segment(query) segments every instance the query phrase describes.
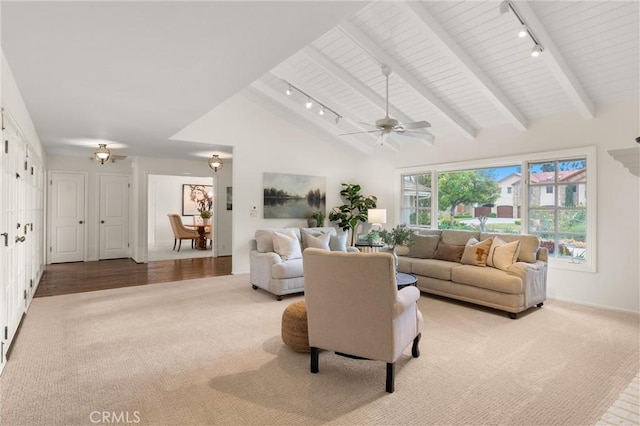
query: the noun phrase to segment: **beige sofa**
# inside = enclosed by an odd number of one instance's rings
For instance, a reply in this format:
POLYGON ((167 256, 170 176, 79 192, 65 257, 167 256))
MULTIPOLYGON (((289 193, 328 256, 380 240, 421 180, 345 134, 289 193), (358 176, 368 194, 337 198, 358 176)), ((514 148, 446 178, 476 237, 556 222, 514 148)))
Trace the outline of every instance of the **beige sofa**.
POLYGON ((304 292, 304 287, 302 251, 308 246, 308 235, 316 237, 329 234, 328 247, 331 251, 359 251, 355 248, 346 246, 347 237, 346 233, 338 232, 334 227, 317 227, 315 228, 278 228, 262 229, 255 232, 255 239, 251 241, 250 264, 250 282, 254 290, 261 288, 275 295, 277 300, 281 300, 284 295, 304 292), (273 239, 274 232, 285 234, 293 233, 296 239, 295 243, 299 245, 299 255, 286 256, 282 251, 278 252, 273 239))
MULTIPOLYGON (((414 232, 415 244, 399 256, 398 271, 413 274, 417 277, 417 287, 424 292, 474 303, 508 312, 512 319, 517 318, 517 314, 534 306, 541 307, 546 298, 546 288, 548 252, 546 248, 540 247, 538 237, 531 235, 497 234, 452 230, 419 230, 414 232), (470 260, 468 255, 465 263, 455 257, 460 253, 464 253, 465 246, 471 237, 480 242, 495 237, 518 248, 512 263, 503 261, 499 268, 490 266, 478 266, 473 262, 480 262, 480 255, 470 260)), ((487 244, 477 252, 486 251, 487 244)))

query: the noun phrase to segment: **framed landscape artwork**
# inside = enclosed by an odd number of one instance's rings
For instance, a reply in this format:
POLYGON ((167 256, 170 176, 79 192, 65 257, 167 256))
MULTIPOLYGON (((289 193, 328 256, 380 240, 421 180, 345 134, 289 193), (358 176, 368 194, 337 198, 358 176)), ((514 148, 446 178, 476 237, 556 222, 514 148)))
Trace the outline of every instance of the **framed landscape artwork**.
POLYGON ((212 210, 213 200, 212 185, 201 185, 183 184, 182 197, 182 216, 186 216, 199 215, 202 210, 212 210))
POLYGON ((264 179, 263 184, 264 188, 263 209, 265 219, 270 218, 310 218, 312 213, 316 211, 320 211, 324 213, 326 209, 326 177, 272 173, 264 173, 264 179))

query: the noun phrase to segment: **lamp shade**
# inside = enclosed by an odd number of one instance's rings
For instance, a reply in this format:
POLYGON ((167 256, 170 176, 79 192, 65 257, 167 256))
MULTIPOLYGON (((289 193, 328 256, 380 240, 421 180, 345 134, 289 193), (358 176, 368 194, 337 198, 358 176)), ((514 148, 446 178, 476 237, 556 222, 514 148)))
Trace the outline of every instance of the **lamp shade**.
POLYGON ((375 224, 382 224, 386 223, 386 209, 368 209, 368 223, 375 224))

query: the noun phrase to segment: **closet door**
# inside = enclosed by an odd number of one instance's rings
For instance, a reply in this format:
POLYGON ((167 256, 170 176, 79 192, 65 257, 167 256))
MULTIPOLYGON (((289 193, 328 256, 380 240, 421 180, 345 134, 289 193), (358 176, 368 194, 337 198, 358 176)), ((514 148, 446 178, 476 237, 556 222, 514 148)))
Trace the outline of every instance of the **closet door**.
POLYGON ((51 263, 84 261, 85 223, 85 175, 77 173, 52 172, 50 182, 50 216, 51 220, 50 239, 50 257, 51 263))
POLYGON ((107 259, 124 258, 129 257, 129 225, 129 180, 128 176, 104 175, 99 176, 100 198, 99 212, 100 220, 100 233, 99 260, 107 259))

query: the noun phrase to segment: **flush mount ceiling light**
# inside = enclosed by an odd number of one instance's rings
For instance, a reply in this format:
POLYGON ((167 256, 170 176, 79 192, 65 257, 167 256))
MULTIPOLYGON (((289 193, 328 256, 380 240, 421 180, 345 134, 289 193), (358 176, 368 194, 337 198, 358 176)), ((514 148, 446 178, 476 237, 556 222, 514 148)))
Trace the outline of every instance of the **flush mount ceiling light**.
POLYGON ((99 145, 98 149, 94 152, 94 159, 102 164, 109 160, 111 154, 109 149, 107 149, 106 144, 99 144, 99 145))
POLYGON ((297 87, 285 80, 281 81, 287 85, 285 93, 289 96, 295 92, 297 92, 302 95, 307 99, 304 104, 307 109, 313 109, 314 104, 318 105, 319 109, 317 110, 319 115, 326 116, 327 112, 331 112, 335 117, 335 121, 336 125, 338 124, 340 119, 342 116, 336 112, 336 111, 320 102, 316 99, 311 96, 297 87))
POLYGON ((219 157, 219 156, 214 154, 212 157, 208 159, 208 164, 211 169, 215 171, 213 172, 218 172, 223 166, 223 161, 219 157))
POLYGON ((521 26, 518 32, 518 37, 523 38, 528 35, 531 39, 533 41, 534 45, 531 51, 531 57, 538 57, 544 50, 544 48, 534 34, 531 29, 526 23, 521 15, 516 8, 514 3, 507 0, 505 0, 500 3, 499 9, 501 14, 504 14, 512 11, 515 16, 518 20, 521 26))

